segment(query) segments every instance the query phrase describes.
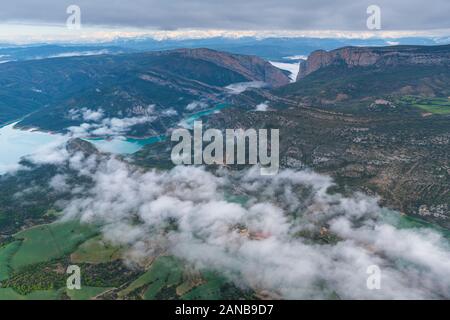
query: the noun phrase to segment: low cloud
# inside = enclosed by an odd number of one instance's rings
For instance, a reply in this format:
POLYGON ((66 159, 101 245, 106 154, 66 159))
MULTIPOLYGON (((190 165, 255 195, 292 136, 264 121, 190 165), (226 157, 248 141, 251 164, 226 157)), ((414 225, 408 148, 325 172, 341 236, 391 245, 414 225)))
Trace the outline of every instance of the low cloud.
POLYGON ((179 115, 178 114, 178 113, 175 109, 171 108, 167 108, 169 109, 166 109, 162 111, 161 112, 161 116, 166 117, 170 117, 179 115))
MULTIPOLYGON (((299 62, 295 63, 285 63, 279 62, 269 61, 272 65, 280 69, 288 71, 290 73, 289 77, 291 81, 291 82, 295 82, 299 72, 299 68, 300 64, 299 62)), ((287 59, 293 60, 299 57, 305 57, 303 56, 293 56, 291 57, 287 57, 287 59)))
POLYGON ((45 57, 46 58, 56 58, 67 57, 84 56, 101 55, 110 53, 110 51, 105 49, 104 50, 100 50, 82 51, 76 51, 66 52, 58 54, 52 55, 45 57))
POLYGON ((83 119, 86 121, 98 121, 103 118, 104 114, 104 111, 101 109, 94 111, 87 109, 85 110, 83 110, 83 119))
POLYGON ((204 102, 198 101, 194 101, 192 102, 186 106, 186 110, 188 111, 192 111, 198 109, 203 109, 208 107, 208 105, 204 102))
POLYGON ((65 192, 69 190, 69 186, 67 183, 67 176, 63 174, 58 174, 52 178, 49 183, 50 187, 59 192, 65 192))
POLYGON ((266 101, 266 103, 262 103, 258 104, 255 108, 256 111, 264 112, 268 110, 269 109, 269 105, 267 103, 266 101))
MULTIPOLYGON (((87 223, 95 223, 101 226, 104 237, 111 242, 129 247, 126 258, 137 263, 162 251, 176 256, 199 269, 218 270, 238 284, 248 286, 259 292, 266 292, 275 297, 312 299, 338 297, 346 299, 397 299, 450 298, 450 250, 447 240, 435 231, 428 229, 398 229, 384 217, 399 221, 401 216, 378 205, 376 198, 357 193, 350 197, 327 193, 333 182, 331 178, 309 171, 283 170, 276 176, 260 176, 257 167, 237 172, 221 169, 214 173, 197 166, 176 167, 168 171, 145 171, 110 156, 84 156, 79 154, 67 158, 71 168, 79 168, 79 174, 92 178, 93 186, 78 192, 78 196, 63 205, 64 219, 78 219, 87 223), (381 270, 381 290, 369 290, 366 285, 367 267, 377 265, 381 270), (177 228, 167 228, 174 224, 177 228)), ((62 183, 63 177, 53 179, 54 184, 62 183)))
MULTIPOLYGON (((102 119, 100 123, 83 123, 78 126, 72 126, 68 128, 71 135, 77 137, 100 136, 102 137, 107 136, 121 136, 126 135, 129 130, 135 125, 154 122, 157 118, 157 116, 147 116, 143 116, 124 118, 106 118, 102 119)), ((96 115, 90 115, 91 121, 94 116, 97 117, 96 115)))
POLYGON ((68 113, 68 117, 72 120, 79 120, 81 119, 85 121, 91 122, 95 122, 101 120, 104 116, 104 112, 102 108, 95 110, 90 109, 88 108, 84 107, 80 109, 70 109, 68 113))
POLYGON ((261 88, 267 86, 267 84, 263 82, 259 81, 253 81, 249 82, 244 82, 236 83, 229 85, 225 87, 231 94, 239 94, 245 91, 250 88, 261 88))

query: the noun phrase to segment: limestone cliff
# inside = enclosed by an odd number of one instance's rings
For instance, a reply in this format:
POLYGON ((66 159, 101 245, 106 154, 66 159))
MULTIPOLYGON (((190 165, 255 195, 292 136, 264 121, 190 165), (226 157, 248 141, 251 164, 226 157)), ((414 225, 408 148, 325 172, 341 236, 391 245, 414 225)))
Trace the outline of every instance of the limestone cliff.
POLYGON ((319 50, 312 53, 307 60, 301 63, 297 80, 301 79, 314 72, 322 68, 332 65, 345 65, 349 67, 387 66, 410 65, 441 65, 444 67, 450 67, 450 45, 432 47, 418 46, 409 46, 369 47, 346 47, 330 51, 319 50))

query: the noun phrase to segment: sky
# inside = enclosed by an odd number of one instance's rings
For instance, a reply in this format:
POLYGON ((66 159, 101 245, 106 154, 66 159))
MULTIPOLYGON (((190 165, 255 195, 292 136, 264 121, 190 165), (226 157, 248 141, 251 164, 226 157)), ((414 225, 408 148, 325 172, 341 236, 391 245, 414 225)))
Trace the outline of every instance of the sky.
POLYGON ((250 32, 266 35, 351 35, 358 34, 363 37, 370 33, 366 24, 367 17, 367 6, 378 5, 381 10, 381 29, 378 34, 397 32, 408 35, 425 34, 444 34, 450 27, 448 16, 450 5, 449 0, 429 0, 424 11, 423 0, 338 0, 334 1, 326 0, 230 0, 226 1, 208 0, 129 0, 125 1, 113 0, 17 0, 3 3, 0 12, 0 40, 13 37, 47 37, 52 34, 61 36, 85 38, 96 37, 135 36, 150 33, 160 37, 167 35, 174 37, 178 36, 194 35, 198 37, 227 33, 231 36, 239 36, 250 32), (81 10, 81 21, 84 31, 78 30, 69 34, 63 28, 69 15, 66 11, 69 5, 78 5, 81 10))
POLYGON ((17 0, 3 3, 0 12, 0 22, 21 21, 55 23, 64 23, 67 17, 66 8, 72 4, 78 5, 82 11, 83 19, 86 24, 137 27, 149 27, 167 30, 182 28, 243 29, 280 29, 295 30, 304 29, 308 30, 323 29, 362 30, 366 28, 366 10, 369 5, 378 5, 382 11, 384 28, 396 30, 437 29, 450 27, 448 16, 450 9, 450 2, 446 0, 429 0, 424 11, 424 0, 338 0, 334 1, 326 0, 230 0, 226 1, 208 0, 129 0, 125 1, 111 0, 17 0))

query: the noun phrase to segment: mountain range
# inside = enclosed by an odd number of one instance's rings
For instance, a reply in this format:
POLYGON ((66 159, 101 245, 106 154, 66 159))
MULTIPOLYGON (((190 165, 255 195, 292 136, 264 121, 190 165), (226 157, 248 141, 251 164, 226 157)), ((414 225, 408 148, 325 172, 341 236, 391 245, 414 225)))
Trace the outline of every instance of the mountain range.
POLYGON ((354 47, 315 51, 300 63, 298 79, 292 83, 288 73, 259 57, 199 48, 177 48, 169 51, 129 52, 22 60, 0 64, 0 124, 17 120, 16 129, 31 127, 61 133, 76 133, 65 142, 23 158, 17 170, 0 176, 0 298, 27 299, 219 299, 316 298, 330 299, 396 297, 448 298, 448 245, 450 222, 450 46, 410 46, 354 47), (90 136, 136 138, 165 135, 191 117, 203 120, 205 129, 280 129, 280 174, 272 177, 259 176, 252 168, 227 164, 202 167, 172 165, 171 152, 174 142, 167 139, 148 144, 134 154, 114 156, 99 150, 84 138, 90 136), (389 271, 388 291, 366 290, 366 267, 376 262, 389 271), (76 263, 82 270, 82 290, 66 289, 66 268, 76 263))
POLYGON ((281 128, 283 164, 288 167, 311 167, 343 181, 341 185, 352 186, 369 193, 379 194, 388 205, 408 214, 428 216, 445 224, 449 223, 449 166, 448 143, 449 139, 450 45, 432 46, 346 47, 330 51, 317 50, 300 64, 300 71, 296 82, 290 84, 288 73, 255 56, 238 55, 207 49, 180 49, 153 52, 57 58, 7 63, 0 66, 2 123, 26 116, 17 126, 22 127, 36 127, 44 130, 64 132, 70 127, 90 122, 76 113, 102 111, 101 117, 109 119, 119 118, 156 117, 153 121, 132 124, 126 135, 141 137, 163 134, 192 112, 192 103, 201 105, 200 110, 223 103, 235 106, 207 118, 211 126, 221 128, 256 127, 281 128), (268 88, 250 88, 239 94, 231 94, 226 86, 247 82, 259 82, 267 84, 268 88), (268 112, 255 112, 255 106, 264 102, 270 107, 268 112))
POLYGON ((155 112, 172 109, 171 119, 159 119, 149 127, 137 129, 134 135, 151 135, 180 120, 186 108, 190 103, 198 101, 204 104, 218 104, 228 92, 226 86, 243 82, 259 82, 275 87, 284 85, 290 82, 287 72, 280 70, 258 57, 232 54, 206 49, 178 49, 170 51, 126 54, 85 56, 46 59, 6 63, 0 65, 0 91, 2 112, 0 116, 0 124, 26 116, 19 124, 23 127, 34 127, 51 131, 64 131, 67 127, 80 125, 84 119, 77 119, 69 112, 85 108, 89 110, 103 110, 105 117, 134 117, 148 115, 149 105, 155 112), (164 124, 160 121, 169 121, 164 124))
POLYGON ((424 217, 450 227, 450 155, 448 146, 450 139, 450 46, 392 46, 387 47, 347 47, 331 51, 316 51, 304 62, 300 64, 300 73, 295 83, 270 90, 250 89, 236 99, 237 110, 226 110, 210 119, 212 127, 280 128, 282 164, 287 167, 300 168, 309 167, 332 176, 343 185, 366 193, 380 195, 383 203, 406 214, 424 217), (268 112, 247 112, 262 101, 270 107, 268 112))

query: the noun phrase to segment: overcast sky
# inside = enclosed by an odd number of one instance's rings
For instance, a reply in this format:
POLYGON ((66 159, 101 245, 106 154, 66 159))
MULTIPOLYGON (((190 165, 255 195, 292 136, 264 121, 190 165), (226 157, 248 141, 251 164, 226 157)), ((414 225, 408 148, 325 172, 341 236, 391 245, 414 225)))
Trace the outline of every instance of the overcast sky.
POLYGON ((8 0, 2 2, 0 13, 0 23, 20 22, 35 23, 51 23, 64 24, 67 18, 66 9, 71 3, 81 7, 83 24, 101 25, 125 27, 154 28, 165 30, 172 30, 180 28, 202 28, 252 30, 324 30, 336 29, 343 30, 365 30, 367 17, 366 10, 369 5, 375 4, 381 7, 382 19, 382 28, 386 30, 424 30, 450 28, 450 1, 445 0, 290 0, 148 0, 8 0))

